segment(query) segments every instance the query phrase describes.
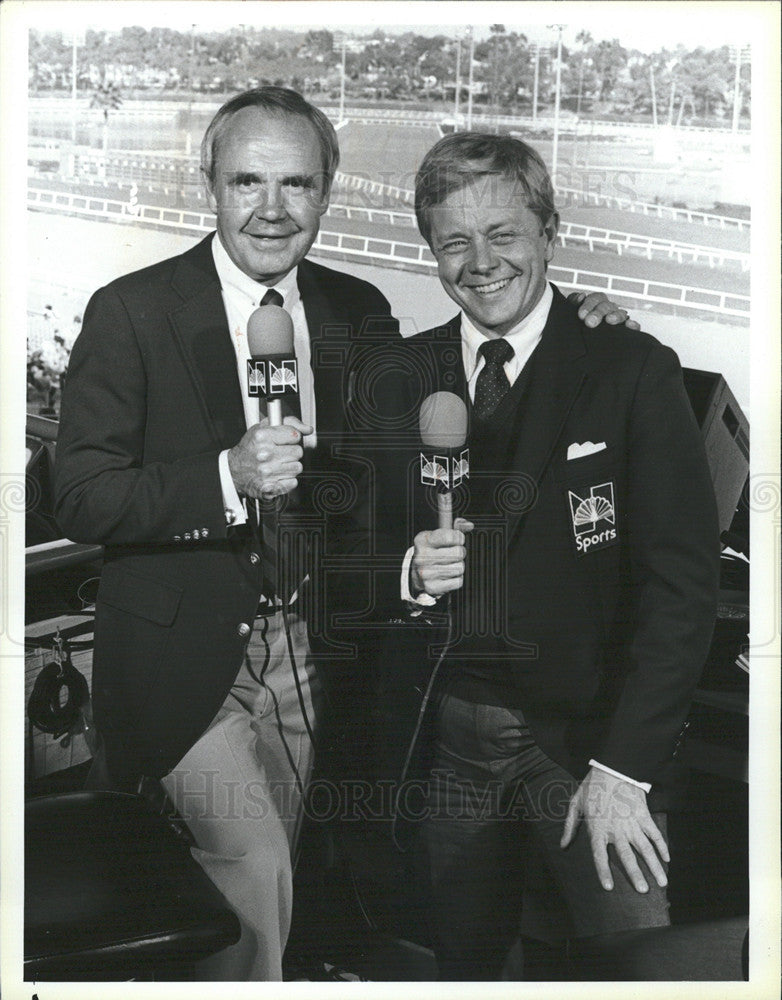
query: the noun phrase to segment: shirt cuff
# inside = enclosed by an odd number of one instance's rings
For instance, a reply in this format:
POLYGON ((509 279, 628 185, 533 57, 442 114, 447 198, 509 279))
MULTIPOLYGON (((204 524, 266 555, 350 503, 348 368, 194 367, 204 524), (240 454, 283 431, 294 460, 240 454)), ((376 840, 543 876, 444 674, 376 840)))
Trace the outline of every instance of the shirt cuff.
POLYGON ((641 782, 631 778, 604 765, 593 759, 589 759, 589 765, 608 773, 618 778, 634 785, 642 789, 646 794, 651 790, 651 783, 641 782))
POLYGON ((219 473, 226 519, 226 524, 235 526, 246 523, 247 519, 246 512, 231 475, 228 463, 228 449, 219 453, 219 473))
POLYGON ((414 547, 410 547, 407 551, 403 560, 400 583, 400 590, 401 600, 410 606, 411 613, 414 617, 420 615, 424 608, 436 606, 437 598, 424 592, 420 593, 417 597, 413 597, 410 591, 409 585, 411 564, 414 553, 414 547))

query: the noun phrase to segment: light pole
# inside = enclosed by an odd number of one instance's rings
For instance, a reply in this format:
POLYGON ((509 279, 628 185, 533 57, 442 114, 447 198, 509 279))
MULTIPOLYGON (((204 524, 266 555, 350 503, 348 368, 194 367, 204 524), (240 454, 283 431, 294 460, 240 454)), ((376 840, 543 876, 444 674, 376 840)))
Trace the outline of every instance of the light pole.
POLYGON ((554 130, 552 156, 552 169, 551 173, 553 185, 556 191, 556 180, 559 134, 560 97, 561 93, 561 70, 562 48, 562 33, 564 25, 551 25, 550 28, 556 28, 558 32, 555 98, 554 130))
POLYGON ((71 122, 71 141, 75 146, 76 140, 77 98, 77 49, 79 45, 84 45, 86 40, 86 33, 84 29, 74 29, 72 36, 72 77, 71 100, 72 109, 71 122))
POLYGON ((341 68, 340 91, 339 116, 339 122, 342 123, 344 119, 345 93, 346 63, 346 38, 343 34, 341 45, 341 68))
POLYGON ((742 55, 749 52, 749 47, 735 46, 735 53, 736 67, 734 82, 733 108, 732 127, 732 132, 736 133, 738 130, 741 106, 740 79, 742 60, 742 55))
POLYGON ((538 43, 534 43, 534 50, 535 57, 534 66, 533 95, 532 118, 533 124, 535 124, 537 120, 537 110, 539 79, 539 67, 540 47, 538 43))
POLYGON ((676 85, 676 77, 673 73, 678 62, 674 61, 670 68, 671 78, 671 84, 669 100, 668 123, 669 127, 673 125, 673 115, 675 103, 676 85))
POLYGON ((649 68, 650 74, 651 99, 652 105, 652 110, 653 126, 656 130, 658 123, 655 81, 654 66, 653 61, 650 60, 649 68))
POLYGON ((472 26, 469 26, 469 33, 470 42, 469 51, 468 103, 467 120, 467 131, 471 131, 472 125, 473 88, 474 41, 474 35, 472 26))
POLYGON ((461 48, 461 36, 457 34, 456 45, 456 61, 455 88, 454 117, 458 120, 460 104, 460 85, 461 87, 460 76, 461 48))
POLYGON ((194 38, 195 24, 191 24, 191 36, 189 57, 188 64, 188 88, 189 92, 187 118, 186 147, 186 155, 190 156, 192 149, 192 116, 193 94, 194 46, 194 38))

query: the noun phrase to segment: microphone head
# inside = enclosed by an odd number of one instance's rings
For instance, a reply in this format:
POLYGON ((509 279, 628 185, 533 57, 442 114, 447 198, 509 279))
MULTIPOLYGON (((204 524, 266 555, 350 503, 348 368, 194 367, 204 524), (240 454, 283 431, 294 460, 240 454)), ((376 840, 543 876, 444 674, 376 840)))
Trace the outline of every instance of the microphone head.
POLYGON ((265 305, 255 310, 249 317, 247 331, 250 356, 261 357, 279 355, 294 355, 294 334, 292 321, 289 313, 281 307, 274 305, 265 305))
POLYGON ((443 449, 464 447, 467 439, 468 413, 464 401, 457 395, 451 392, 439 391, 428 396, 420 406, 419 425, 422 444, 428 448, 443 449))

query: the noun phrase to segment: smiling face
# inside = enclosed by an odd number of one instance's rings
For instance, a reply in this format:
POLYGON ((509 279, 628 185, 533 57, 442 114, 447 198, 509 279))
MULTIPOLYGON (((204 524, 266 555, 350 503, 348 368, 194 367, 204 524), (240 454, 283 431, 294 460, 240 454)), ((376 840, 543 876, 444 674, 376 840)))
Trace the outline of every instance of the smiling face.
POLYGON ((428 210, 432 249, 438 264, 439 277, 447 293, 464 311, 480 331, 490 337, 504 336, 529 313, 539 301, 545 289, 547 261, 552 260, 559 219, 556 213, 552 214, 544 228, 539 217, 523 203, 518 183, 513 179, 491 174, 477 177, 463 188, 452 191, 443 201, 428 210))
POLYGON ((312 125, 301 116, 270 113, 256 107, 246 107, 236 113, 228 122, 218 144, 213 182, 207 182, 208 203, 217 216, 217 229, 222 243, 234 263, 249 276, 267 285, 276 284, 305 257, 318 233, 320 218, 327 208, 328 198, 318 137, 312 125))

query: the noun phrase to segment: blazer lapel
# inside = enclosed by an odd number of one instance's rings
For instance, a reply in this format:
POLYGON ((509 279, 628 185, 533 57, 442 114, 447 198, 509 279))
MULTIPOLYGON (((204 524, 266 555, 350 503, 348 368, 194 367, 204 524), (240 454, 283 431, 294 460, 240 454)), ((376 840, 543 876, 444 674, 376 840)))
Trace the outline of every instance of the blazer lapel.
POLYGON ((220 285, 214 265, 209 237, 182 256, 172 280, 172 287, 184 301, 170 312, 172 328, 192 377, 217 446, 223 448, 235 444, 245 432, 246 426, 241 390, 237 373, 235 352, 230 338, 220 285))
MULTIPOLYGON (((462 358, 461 333, 461 312, 446 323, 416 335, 405 342, 405 346, 415 358, 415 368, 417 377, 414 381, 414 392, 420 403, 432 393, 445 391, 453 393, 463 400, 469 411, 470 404, 462 358)), ((416 416, 414 434, 417 435, 417 418, 416 416)))
MULTIPOLYGON (((513 470, 529 476, 538 485, 543 474, 585 377, 584 360, 586 349, 581 331, 561 293, 554 287, 554 300, 534 358, 535 367, 525 403, 521 432, 517 441, 511 464, 513 470)), ((523 521, 523 511, 511 516, 509 523, 509 540, 523 521)))
POLYGON ((429 346, 433 354, 436 391, 449 391, 462 398, 469 411, 471 405, 465 375, 462 355, 461 332, 461 313, 459 313, 443 327, 432 330, 428 336, 429 346))

